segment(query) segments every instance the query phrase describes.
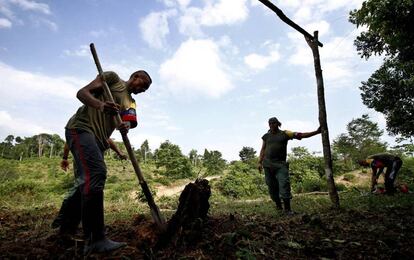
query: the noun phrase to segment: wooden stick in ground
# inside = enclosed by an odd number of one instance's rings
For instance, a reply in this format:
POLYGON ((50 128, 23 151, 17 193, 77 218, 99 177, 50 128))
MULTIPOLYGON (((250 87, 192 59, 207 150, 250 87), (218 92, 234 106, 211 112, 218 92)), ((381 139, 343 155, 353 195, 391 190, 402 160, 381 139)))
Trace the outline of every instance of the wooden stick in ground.
MULTIPOLYGON (((290 26, 295 29, 299 32, 303 34, 304 36, 309 38, 313 38, 314 37, 298 25, 291 20, 284 14, 282 10, 277 7, 271 2, 268 0, 258 0, 261 2, 265 5, 270 9, 276 13, 280 19, 290 26)), ((316 39, 317 44, 321 47, 323 47, 323 44, 317 40, 316 39)))
POLYGON ((339 208, 339 198, 335 184, 333 176, 333 171, 331 151, 330 147, 326 108, 325 104, 324 87, 322 71, 320 62, 319 49, 317 44, 318 38, 318 32, 314 31, 314 36, 310 38, 305 36, 307 42, 312 51, 314 59, 315 77, 316 75, 317 87, 318 102, 319 112, 319 121, 321 128, 321 133, 323 149, 325 171, 330 198, 334 208, 339 208))
MULTIPOLYGON (((121 134, 125 146, 134 169, 137 177, 138 177, 139 183, 143 190, 143 192, 147 200, 153 219, 160 229, 164 229, 165 220, 155 202, 147 184, 143 176, 129 140, 127 134, 121 134)), ((102 67, 101 66, 93 43, 91 43, 90 48, 97 68, 100 76, 102 77, 103 81, 104 92, 106 97, 109 101, 114 102, 114 100, 109 88, 109 87, 104 79, 102 67)), ((119 113, 115 118, 117 125, 120 125, 122 121, 119 113)))

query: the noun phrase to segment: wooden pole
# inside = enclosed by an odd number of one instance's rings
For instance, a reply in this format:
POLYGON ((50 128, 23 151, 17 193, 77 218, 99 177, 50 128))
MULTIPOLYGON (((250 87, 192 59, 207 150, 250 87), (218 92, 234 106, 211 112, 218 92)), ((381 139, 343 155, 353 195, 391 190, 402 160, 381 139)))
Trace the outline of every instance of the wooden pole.
MULTIPOLYGON (((306 37, 311 38, 313 38, 314 37, 298 25, 291 20, 284 14, 282 10, 277 7, 271 2, 268 0, 258 0, 261 2, 265 5, 270 9, 276 13, 280 19, 290 26, 295 29, 306 37)), ((323 47, 323 44, 317 40, 316 39, 317 44, 321 47, 323 47)))
POLYGON ((319 112, 319 121, 321 128, 321 133, 323 148, 325 170, 330 198, 335 208, 339 208, 339 197, 336 188, 333 176, 333 172, 332 159, 329 138, 329 134, 327 122, 327 116, 325 103, 324 88, 323 78, 321 66, 320 61, 318 42, 318 31, 315 31, 313 37, 311 38, 305 36, 305 38, 312 51, 314 59, 315 74, 317 83, 317 89, 319 112))

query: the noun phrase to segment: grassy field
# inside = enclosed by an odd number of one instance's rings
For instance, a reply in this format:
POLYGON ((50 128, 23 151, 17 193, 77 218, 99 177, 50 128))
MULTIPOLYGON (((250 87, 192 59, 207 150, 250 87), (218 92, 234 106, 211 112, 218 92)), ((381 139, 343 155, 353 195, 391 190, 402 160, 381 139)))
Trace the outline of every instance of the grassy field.
MULTIPOLYGON (((230 199, 220 194, 215 188, 216 180, 211 181, 212 191, 210 202, 209 218, 205 220, 196 239, 186 239, 192 235, 184 232, 182 238, 174 240, 174 243, 158 251, 153 250, 150 233, 156 233, 151 223, 148 205, 140 200, 140 188, 130 163, 110 159, 107 163, 109 171, 105 191, 105 217, 112 238, 128 242, 129 247, 108 255, 96 257, 135 259, 139 258, 172 259, 178 258, 189 259, 319 259, 348 259, 354 257, 366 259, 414 259, 414 250, 410 246, 414 240, 414 234, 411 230, 414 223, 414 194, 398 193, 394 196, 374 195, 368 193, 367 173, 356 171, 340 177, 337 181, 347 186, 346 190, 340 192, 341 209, 332 209, 328 194, 319 193, 295 194, 291 205, 298 214, 289 217, 278 211, 267 196, 250 199, 230 199)), ((61 245, 55 231, 51 229, 50 225, 59 208, 66 191, 72 184, 73 179, 72 172, 63 172, 59 167, 59 159, 43 159, 23 162, 0 160, 0 226, 0 253, 7 258, 52 258, 55 254, 65 258, 78 257, 78 246, 61 245)), ((148 165, 141 165, 149 186, 155 191, 156 202, 165 217, 169 220, 177 208, 179 193, 169 197, 156 195, 156 188, 170 182, 155 174, 155 169, 148 165)), ((177 187, 177 183, 168 183, 172 187, 177 187)), ((180 180, 180 186, 187 181, 180 180)))

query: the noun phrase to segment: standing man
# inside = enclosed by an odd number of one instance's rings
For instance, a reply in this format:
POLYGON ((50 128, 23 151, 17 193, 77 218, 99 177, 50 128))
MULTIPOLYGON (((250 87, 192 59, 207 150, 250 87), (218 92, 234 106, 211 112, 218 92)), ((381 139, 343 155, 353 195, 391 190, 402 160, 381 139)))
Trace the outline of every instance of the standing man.
POLYGON ((397 176, 397 174, 400 169, 402 165, 402 160, 397 156, 392 155, 387 153, 382 153, 378 154, 375 154, 368 157, 367 159, 358 161, 359 165, 366 167, 370 166, 372 170, 371 183, 371 192, 375 194, 377 186, 377 181, 379 177, 383 172, 386 167, 386 171, 384 177, 385 186, 385 190, 386 194, 390 194, 390 195, 394 194, 395 190, 394 184, 397 176))
MULTIPOLYGON (((104 198, 103 193, 107 172, 104 160, 104 151, 112 145, 107 141, 116 127, 123 134, 127 133, 128 129, 136 126, 135 102, 131 95, 144 92, 150 87, 152 80, 147 72, 141 70, 133 73, 127 82, 123 81, 115 72, 104 72, 104 80, 99 76, 77 92, 77 97, 84 105, 79 108, 75 115, 71 117, 65 128, 66 142, 73 156, 76 182, 74 189, 78 190, 77 194, 81 201, 81 217, 84 234, 89 241, 84 250, 84 254, 106 252, 117 249, 126 245, 106 238, 104 224, 104 198), (103 80, 107 83, 114 99, 114 103, 109 101, 104 97, 103 80), (124 121, 117 127, 114 116, 120 113, 124 121)), ((76 208, 77 198, 68 198, 61 207, 76 208)), ((70 223, 71 213, 62 217, 70 220, 60 223, 70 223)), ((61 230, 68 228, 61 225, 61 230)))
POLYGON ((290 204, 290 200, 292 199, 288 167, 288 163, 286 162, 287 152, 287 145, 289 140, 307 138, 321 133, 320 126, 316 131, 305 133, 293 132, 286 130, 281 130, 280 128, 281 124, 276 117, 273 117, 268 120, 270 130, 262 136, 263 144, 260 153, 258 168, 261 172, 264 167, 266 185, 267 183, 270 196, 275 203, 277 208, 281 210, 282 208, 280 197, 283 199, 284 209, 285 213, 289 215, 293 214, 290 204))

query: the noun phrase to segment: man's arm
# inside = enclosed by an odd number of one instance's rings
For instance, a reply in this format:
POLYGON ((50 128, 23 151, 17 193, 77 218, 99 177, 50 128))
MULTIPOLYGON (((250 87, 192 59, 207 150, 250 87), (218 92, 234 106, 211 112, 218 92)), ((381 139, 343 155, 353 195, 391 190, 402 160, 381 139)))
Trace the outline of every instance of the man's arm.
POLYGON ((103 93, 103 80, 102 78, 98 76, 92 81, 87 85, 79 90, 77 93, 77 97, 82 103, 86 105, 94 108, 103 112, 115 115, 120 112, 119 111, 119 105, 109 101, 103 102, 98 99, 94 96, 94 94, 101 93, 103 93))
POLYGON ((301 133, 300 132, 300 137, 303 138, 308 138, 316 135, 320 133, 321 133, 321 127, 320 127, 316 130, 311 132, 301 133))
POLYGON ((262 163, 263 164, 265 149, 266 149, 266 145, 265 141, 263 141, 262 146, 260 152, 258 166, 258 170, 261 172, 263 168, 263 167, 262 163))
POLYGON ((115 153, 116 151, 116 153, 121 160, 126 160, 127 158, 128 157, 124 154, 122 152, 116 145, 111 138, 108 138, 107 140, 110 147, 115 153))

